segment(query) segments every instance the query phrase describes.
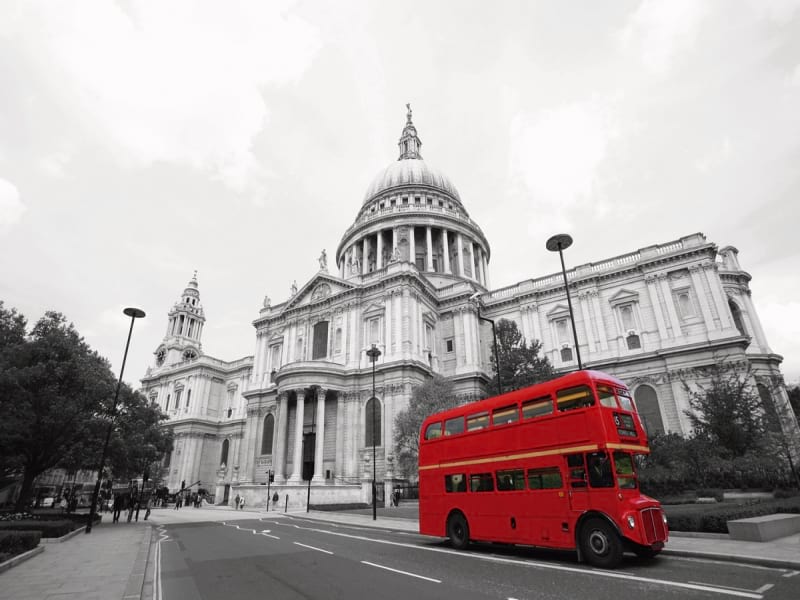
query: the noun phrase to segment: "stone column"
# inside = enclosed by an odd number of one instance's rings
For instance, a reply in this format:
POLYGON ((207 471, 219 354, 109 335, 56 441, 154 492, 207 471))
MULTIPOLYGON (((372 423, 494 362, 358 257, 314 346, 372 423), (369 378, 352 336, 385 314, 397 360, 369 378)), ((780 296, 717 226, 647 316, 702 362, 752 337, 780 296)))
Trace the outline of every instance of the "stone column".
POLYGON ((383 268, 383 239, 382 232, 379 230, 376 234, 376 270, 383 268))
POLYGON ((665 323, 658 296, 658 292, 656 286, 656 277, 652 275, 646 275, 645 278, 646 287, 652 304, 659 335, 662 341, 667 339, 668 336, 665 323))
POLYGON ((415 234, 415 229, 414 225, 409 225, 409 260, 411 264, 416 265, 416 257, 415 234))
POLYGON ((478 279, 476 271, 474 251, 474 243, 470 240, 468 245, 469 250, 470 270, 472 279, 477 281, 478 279))
POLYGON ((335 450, 334 473, 334 484, 337 477, 340 478, 345 475, 344 467, 345 461, 344 446, 346 422, 345 417, 345 406, 343 398, 343 393, 340 391, 336 391, 336 399, 335 450))
POLYGON ((672 329, 673 337, 677 338, 682 336, 682 332, 679 319, 675 307, 671 291, 666 274, 661 273, 657 275, 665 302, 672 329))
POLYGON ((703 318, 707 331, 712 331, 716 328, 710 309, 705 289, 702 283, 700 272, 700 268, 698 265, 694 265, 689 268, 690 276, 694 286, 700 305, 703 318))
POLYGON ((392 230, 392 254, 394 257, 395 249, 398 249, 398 239, 397 227, 393 227, 392 230))
POLYGON ((718 266, 714 263, 710 262, 702 265, 704 274, 712 295, 716 310, 719 316, 721 329, 735 328, 729 308, 725 299, 726 297, 718 275, 718 266))
POLYGON ((285 470, 286 444, 288 437, 288 394, 282 391, 278 396, 278 408, 277 421, 275 430, 277 438, 275 444, 275 457, 273 461, 276 481, 283 481, 286 477, 285 470))
POLYGON ((433 271, 432 254, 432 236, 431 227, 427 225, 426 230, 426 271, 433 271))
POLYGON ((315 439, 315 452, 313 482, 324 483, 323 454, 325 426, 324 422, 325 416, 325 397, 328 390, 321 388, 317 392, 316 434, 315 439))
POLYGON ((295 432, 292 473, 289 479, 289 483, 297 483, 301 482, 302 468, 303 424, 304 414, 305 391, 301 389, 297 391, 297 402, 296 415, 295 432))
POLYGON ((369 246, 368 237, 365 236, 362 242, 362 275, 368 274, 368 258, 369 246))
POLYGON ((450 264, 449 253, 448 233, 446 229, 442 229, 442 231, 443 259, 444 272, 449 274, 452 273, 450 264))
POLYGON ((598 335, 598 339, 600 350, 605 351, 609 350, 608 343, 608 335, 605 326, 605 322, 602 315, 602 311, 599 300, 599 290, 591 290, 589 295, 594 312, 594 320, 596 324, 598 335))
POLYGON ((587 295, 585 292, 577 295, 577 299, 581 309, 585 325, 584 329, 588 347, 588 351, 590 355, 596 352, 595 337, 593 334, 591 324, 592 322, 588 310, 588 302, 587 295))
POLYGON ((459 273, 458 273, 461 277, 465 276, 464 264, 463 249, 463 239, 461 233, 457 233, 457 241, 458 263, 458 267, 459 273))
POLYGON ((765 334, 751 299, 751 291, 747 288, 742 295, 742 298, 746 304, 747 314, 753 327, 756 340, 762 351, 766 353, 771 353, 765 334))
POLYGON ((483 274, 484 284, 487 289, 490 288, 490 283, 488 271, 488 260, 485 253, 482 252, 482 258, 483 274))
POLYGON ((393 352, 392 350, 393 338, 393 323, 392 316, 393 318, 392 303, 392 294, 390 290, 388 296, 384 299, 385 315, 385 321, 384 325, 385 333, 384 337, 385 341, 384 354, 384 360, 388 359, 393 352))

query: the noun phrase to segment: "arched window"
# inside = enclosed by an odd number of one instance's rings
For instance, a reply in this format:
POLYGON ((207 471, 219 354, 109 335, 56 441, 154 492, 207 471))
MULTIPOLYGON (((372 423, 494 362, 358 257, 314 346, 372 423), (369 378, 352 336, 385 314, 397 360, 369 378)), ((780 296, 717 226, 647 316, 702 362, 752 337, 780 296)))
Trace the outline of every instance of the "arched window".
POLYGON ((760 383, 756 385, 765 412, 767 428, 771 431, 779 433, 781 432, 781 426, 779 416, 776 409, 773 396, 767 387, 760 383))
POLYGON ((748 335, 744 325, 744 322, 741 310, 739 308, 732 300, 729 300, 728 303, 733 319, 735 325, 740 334, 744 336, 748 335))
POLYGON ((379 401, 373 397, 366 403, 365 412, 365 446, 381 446, 381 406, 379 401))
POLYGON ((229 440, 225 439, 223 442, 222 447, 220 458, 220 465, 225 464, 227 465, 228 461, 229 445, 229 440))
POLYGON ((261 454, 272 454, 273 437, 274 427, 274 417, 272 412, 265 417, 264 422, 261 450, 261 454))
POLYGON ((664 428, 656 392, 650 385, 641 385, 636 390, 634 396, 638 412, 643 425, 648 435, 652 435, 664 432, 664 428))
POLYGON ((639 336, 632 332, 626 339, 628 348, 630 350, 637 349, 641 349, 641 342, 639 336))
POLYGON ((562 362, 569 362, 573 360, 572 348, 566 347, 561 349, 561 358, 562 362))
POLYGON ((315 324, 313 330, 312 360, 322 359, 327 357, 328 333, 329 325, 328 321, 322 321, 315 324))

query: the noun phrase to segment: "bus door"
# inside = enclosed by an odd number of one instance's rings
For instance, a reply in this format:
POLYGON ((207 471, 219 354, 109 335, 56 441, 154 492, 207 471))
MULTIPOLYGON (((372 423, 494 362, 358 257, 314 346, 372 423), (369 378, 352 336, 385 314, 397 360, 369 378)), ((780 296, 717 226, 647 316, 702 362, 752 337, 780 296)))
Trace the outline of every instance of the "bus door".
POLYGON ((568 472, 568 492, 570 509, 575 513, 580 514, 589 509, 589 498, 586 468, 583 454, 578 453, 567 455, 566 457, 568 472))

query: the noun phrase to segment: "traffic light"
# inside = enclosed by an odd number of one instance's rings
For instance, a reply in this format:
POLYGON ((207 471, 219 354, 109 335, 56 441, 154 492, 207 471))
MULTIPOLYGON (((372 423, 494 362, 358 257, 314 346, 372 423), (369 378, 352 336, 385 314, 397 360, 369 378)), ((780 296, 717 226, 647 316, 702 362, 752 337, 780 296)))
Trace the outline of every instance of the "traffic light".
POLYGON ((274 476, 274 471, 270 470, 268 473, 269 481, 271 484, 272 482, 273 484, 275 475, 274 476))

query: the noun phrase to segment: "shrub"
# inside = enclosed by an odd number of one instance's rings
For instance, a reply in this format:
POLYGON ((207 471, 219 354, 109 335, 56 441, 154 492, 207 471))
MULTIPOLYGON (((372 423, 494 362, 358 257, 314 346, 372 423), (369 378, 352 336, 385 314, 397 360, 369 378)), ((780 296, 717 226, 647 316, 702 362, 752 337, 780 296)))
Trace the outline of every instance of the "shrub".
POLYGON ((723 502, 724 498, 724 490, 717 488, 706 488, 704 489, 698 489, 696 492, 696 496, 699 498, 714 498, 718 502, 723 502))
POLYGON ((6 555, 6 558, 10 558, 16 555, 23 553, 36 547, 39 543, 41 536, 41 532, 37 531, 0 531, 0 555, 6 555))
POLYGON ((800 491, 796 488, 793 489, 789 488, 776 488, 773 493, 774 498, 779 499, 783 499, 795 497, 800 495, 800 491))
POLYGON ((62 520, 58 521, 48 520, 20 520, 16 521, 8 521, 0 522, 0 531, 36 531, 41 532, 41 537, 46 538, 57 538, 67 534, 77 528, 75 522, 68 520, 62 520))
POLYGON ((681 531, 716 533, 728 533, 727 522, 731 520, 781 513, 800 513, 800 496, 791 499, 775 500, 737 504, 724 503, 720 504, 699 505, 665 506, 664 509, 667 514, 670 530, 681 531))

